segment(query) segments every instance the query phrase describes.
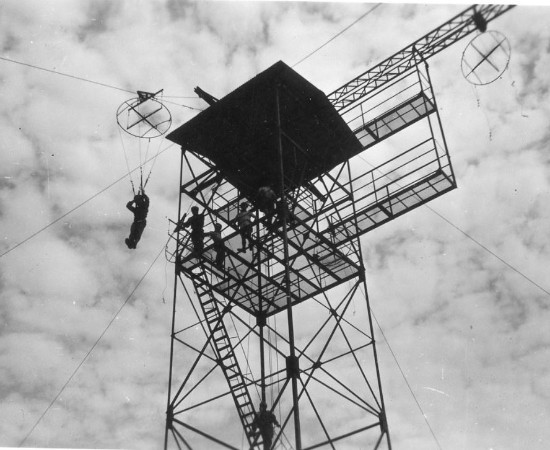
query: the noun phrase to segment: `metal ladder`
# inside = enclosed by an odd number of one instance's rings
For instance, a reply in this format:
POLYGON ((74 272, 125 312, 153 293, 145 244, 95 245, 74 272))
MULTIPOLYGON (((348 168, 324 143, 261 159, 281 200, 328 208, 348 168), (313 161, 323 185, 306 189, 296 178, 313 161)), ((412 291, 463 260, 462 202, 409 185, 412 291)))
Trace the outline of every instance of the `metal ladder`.
POLYGON ((256 414, 246 382, 241 370, 222 317, 230 310, 231 305, 227 305, 220 311, 221 305, 214 295, 208 280, 204 265, 200 264, 197 271, 192 278, 193 283, 218 359, 218 364, 222 370, 226 379, 251 449, 260 447, 261 440, 255 439, 257 435, 253 428, 253 424, 256 414))

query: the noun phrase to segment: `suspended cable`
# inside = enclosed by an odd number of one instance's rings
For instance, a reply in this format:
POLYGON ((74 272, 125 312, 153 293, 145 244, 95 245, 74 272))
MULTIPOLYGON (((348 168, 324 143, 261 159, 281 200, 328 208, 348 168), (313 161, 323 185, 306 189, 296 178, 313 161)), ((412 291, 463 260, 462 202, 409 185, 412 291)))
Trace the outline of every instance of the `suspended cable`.
MULTIPOLYGON (((428 205, 425 206, 443 220, 491 255, 538 288, 543 292, 550 296, 550 292, 545 289, 533 280, 506 261, 480 242, 428 205)), ((434 439, 437 444, 438 448, 442 448, 427 418, 404 373, 391 346, 384 333, 371 307, 371 312, 384 339, 406 384, 418 407, 434 439)), ((372 164, 360 156, 363 161, 375 169, 376 169, 372 164)))
MULTIPOLYGON (((383 331, 371 307, 370 311, 374 319, 393 358, 401 374, 423 417, 429 429, 429 430, 439 449, 443 449, 442 448, 429 422, 427 417, 422 408, 403 371, 392 348, 383 331)), ((364 297, 367 294, 363 291, 363 287, 361 287, 364 297)))
MULTIPOLYGON (((23 240, 11 247, 0 255, 0 259, 1 258, 33 238, 53 225, 58 222, 103 193, 115 185, 129 176, 129 173, 119 178, 95 194, 76 206, 53 221, 38 230, 23 240)), ((163 153, 174 145, 174 142, 167 147, 159 153, 161 154, 163 153)), ((130 173, 132 173, 139 169, 139 167, 135 167, 130 173)))
MULTIPOLYGON (((167 270, 169 261, 166 257, 165 259, 165 265, 164 269, 165 281, 164 287, 161 295, 163 304, 166 304, 165 294, 168 284, 168 274, 167 270)), ((170 227, 168 227, 168 229, 167 234, 170 235, 170 227)), ((165 253, 166 255, 167 246, 165 246, 165 253)), ((168 222, 169 226, 170 222, 168 222)))
MULTIPOLYGON (((521 271, 508 262, 477 240, 472 236, 441 214, 432 208, 428 205, 425 205, 427 209, 428 209, 450 225, 469 239, 477 245, 507 266, 509 268, 518 274, 533 285, 549 296, 550 296, 550 291, 547 290, 540 285, 521 271)), ((362 160, 370 166, 376 168, 362 156, 359 156, 362 160)), ((398 186, 400 185, 396 183, 398 186)))
POLYGON ((507 266, 509 268, 521 276, 526 280, 532 284, 546 294, 550 296, 550 292, 537 283, 505 260, 459 227, 453 223, 448 219, 439 213, 435 210, 428 206, 427 208, 442 219, 477 245, 507 266))
MULTIPOLYGON (((81 81, 124 92, 135 94, 136 91, 129 90, 104 83, 77 76, 54 70, 23 62, 0 56, 0 60, 24 66, 35 69, 70 78, 81 81)), ((193 107, 186 105, 174 102, 166 101, 166 103, 170 103, 179 106, 194 110, 202 111, 202 109, 193 107)), ((181 97, 184 98, 192 98, 190 97, 181 97)))
POLYGON ((164 100, 163 102, 168 104, 172 104, 178 106, 179 106, 192 110, 198 111, 202 111, 204 110, 203 108, 199 108, 193 107, 183 104, 167 100, 164 100))
POLYGON ((159 142, 158 148, 156 153, 154 157, 153 156, 153 161, 150 169, 145 180, 143 187, 144 189, 147 184, 149 180, 156 163, 158 156, 159 156, 162 143, 163 142, 159 142))
MULTIPOLYGON (((273 341, 274 337, 272 336, 271 327, 268 327, 267 332, 268 344, 268 359, 269 369, 270 379, 273 372, 273 350, 272 352, 273 341)), ((270 384, 270 404, 273 404, 274 396, 274 385, 271 381, 270 384)), ((275 357, 279 357, 276 354, 275 357)), ((276 336, 275 339, 276 341, 276 336)))
POLYGON ((86 82, 117 90, 130 93, 134 93, 136 92, 114 86, 104 83, 99 82, 76 76, 54 70, 45 68, 31 64, 18 61, 0 56, 0 60, 3 60, 35 69, 40 70, 59 75, 86 82))
POLYGON ((122 146, 125 159, 126 167, 127 167, 128 175, 132 187, 132 191, 135 197, 136 193, 134 183, 131 175, 131 171, 128 159, 126 148, 124 144, 124 141, 122 137, 122 131, 120 127, 118 127, 120 140, 121 140, 121 144, 122 146))
POLYGON ((382 5, 382 3, 378 3, 370 9, 349 25, 343 29, 331 38, 326 42, 308 54, 300 60, 290 67, 293 68, 310 57, 318 51, 320 50, 342 34, 346 31, 364 18, 371 13, 377 8, 382 5))
MULTIPOLYGON (((252 370, 249 359, 250 339, 247 339, 247 347, 246 351, 243 343, 238 331, 237 327, 233 318, 233 312, 229 312, 229 316, 234 329, 237 339, 245 360, 247 368, 247 373, 252 374, 252 370)), ((257 386, 254 382, 254 386, 256 389, 257 395, 260 396, 260 394, 257 386)), ((251 317, 249 315, 249 324, 251 317)))
MULTIPOLYGON (((277 324, 277 313, 273 316, 274 318, 275 342, 276 358, 276 370, 277 376, 276 383, 277 381, 277 386, 280 386, 281 380, 281 376, 279 368, 279 356, 278 341, 277 337, 278 333, 277 324)), ((280 417, 282 413, 281 410, 281 402, 278 403, 278 407, 279 417, 280 417)))
POLYGON ((472 88, 474 92, 475 98, 476 96, 477 107, 480 108, 485 118, 489 132, 488 137, 489 137, 489 141, 493 141, 492 127, 487 114, 485 110, 485 108, 481 108, 481 102, 480 98, 478 94, 477 87, 476 85, 472 85, 472 88))
POLYGON ((200 97, 196 95, 192 96, 166 96, 165 94, 164 98, 177 98, 192 99, 201 100, 201 98, 200 97))
POLYGON ((57 400, 82 366, 99 343, 108 330, 141 284, 152 268, 164 250, 168 242, 168 240, 162 247, 152 262, 129 295, 111 319, 105 328, 72 373, 54 398, 19 444, 19 448, 26 443, 25 442, 57 400))

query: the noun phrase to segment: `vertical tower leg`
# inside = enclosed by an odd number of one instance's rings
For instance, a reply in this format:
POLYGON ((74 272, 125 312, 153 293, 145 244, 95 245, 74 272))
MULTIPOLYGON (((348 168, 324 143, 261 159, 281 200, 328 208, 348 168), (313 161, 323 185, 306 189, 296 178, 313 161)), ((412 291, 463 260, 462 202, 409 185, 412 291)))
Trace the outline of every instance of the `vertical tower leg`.
MULTIPOLYGON (((168 446, 169 433, 172 428, 173 412, 171 403, 172 389, 172 377, 173 373, 174 351, 175 328, 176 318, 176 310, 177 288, 178 278, 175 274, 174 279, 173 298, 170 340, 169 374, 168 379, 167 405, 166 412, 166 420, 164 444, 164 449, 167 450, 168 446)), ((182 186, 183 170, 183 150, 182 150, 180 160, 180 180, 179 185, 182 186)), ((181 217, 181 196, 179 196, 178 209, 178 218, 181 217)), ((179 242, 176 243, 176 254, 179 254, 179 242)))
POLYGON ((295 350, 294 327, 291 294, 289 263, 289 254, 287 210, 285 192, 283 155, 279 92, 280 86, 277 86, 275 90, 276 100, 276 124, 277 128, 276 132, 278 149, 280 182, 279 193, 281 204, 280 208, 283 224, 283 242, 285 273, 284 277, 287 306, 288 334, 289 334, 289 356, 287 359, 287 374, 291 379, 293 403, 293 412, 296 450, 301 450, 301 433, 298 388, 299 364, 295 350))
MULTIPOLYGON (((361 270, 359 275, 363 290, 366 306, 368 318, 370 333, 372 337, 372 351, 376 376, 379 398, 380 410, 379 415, 379 419, 381 434, 381 439, 385 436, 388 448, 388 450, 392 449, 385 408, 378 357, 376 345, 376 341, 374 337, 373 314, 371 309, 366 280, 366 272, 364 264, 364 260, 360 238, 355 238, 355 247, 361 270)), ((352 205, 354 220, 354 227, 359 228, 358 221, 358 215, 355 202, 353 200, 352 205)), ((347 166, 350 183, 353 183, 351 169, 349 160, 347 166)), ((353 198, 353 188, 352 190, 352 200, 353 198)))
POLYGON ((374 336, 373 317, 368 294, 366 280, 365 276, 363 276, 361 281, 368 313, 369 321, 369 325, 371 336, 373 336, 372 348, 378 388, 380 399, 380 410, 379 417, 381 434, 386 440, 388 450, 392 449, 389 430, 387 421, 386 412, 384 401, 378 357, 374 336))

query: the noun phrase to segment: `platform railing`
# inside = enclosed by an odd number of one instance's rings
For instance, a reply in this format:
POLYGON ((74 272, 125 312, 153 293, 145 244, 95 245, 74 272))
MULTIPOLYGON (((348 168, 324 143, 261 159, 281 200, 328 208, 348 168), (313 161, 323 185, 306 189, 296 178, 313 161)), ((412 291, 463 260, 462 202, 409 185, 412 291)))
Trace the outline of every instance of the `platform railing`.
POLYGON ((330 212, 330 220, 331 225, 326 231, 327 235, 334 235, 337 242, 349 241, 352 237, 356 237, 397 216, 455 187, 455 182, 447 155, 438 146, 434 139, 430 138, 373 169, 364 173, 350 181, 355 192, 353 208, 351 200, 346 204, 339 207, 337 211, 330 212), (359 219, 356 227, 354 219, 359 219))

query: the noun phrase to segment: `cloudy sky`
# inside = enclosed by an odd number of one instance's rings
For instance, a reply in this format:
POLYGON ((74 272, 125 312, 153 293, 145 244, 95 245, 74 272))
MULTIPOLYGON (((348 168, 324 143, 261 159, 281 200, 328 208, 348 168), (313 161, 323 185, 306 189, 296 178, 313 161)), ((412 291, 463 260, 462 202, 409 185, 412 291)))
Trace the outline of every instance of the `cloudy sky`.
MULTIPOLYGON (((148 187, 151 204, 147 227, 137 250, 129 251, 124 244, 133 215, 124 206, 133 195, 126 168, 135 166, 139 145, 120 135, 115 119, 116 108, 137 90, 163 91, 177 126, 207 106, 192 92, 197 85, 219 98, 281 59, 327 94, 460 12, 465 5, 383 4, 317 52, 304 59, 375 5, 362 3, 283 3, 145 1, 53 1, 5 0, 0 5, 0 446, 87 448, 159 448, 163 443, 167 384, 173 267, 163 258, 169 219, 177 215, 179 153, 167 140, 153 143, 160 151, 148 187)), ((508 70, 492 84, 475 88, 462 77, 460 62, 467 38, 430 60, 431 73, 459 188, 431 203, 366 235, 363 239, 369 291, 374 311, 384 394, 394 449, 545 449, 549 447, 550 381, 549 281, 550 233, 550 7, 521 5, 488 26, 507 35, 513 55, 508 70)))

